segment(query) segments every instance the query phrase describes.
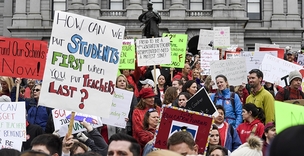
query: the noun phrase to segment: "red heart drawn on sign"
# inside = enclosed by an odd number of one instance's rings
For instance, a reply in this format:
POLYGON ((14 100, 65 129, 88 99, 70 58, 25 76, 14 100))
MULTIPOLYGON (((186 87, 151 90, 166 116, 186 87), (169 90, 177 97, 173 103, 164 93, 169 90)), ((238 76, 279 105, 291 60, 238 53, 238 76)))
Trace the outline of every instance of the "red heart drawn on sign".
POLYGON ((303 79, 304 75, 304 69, 302 69, 299 71, 301 74, 303 79))

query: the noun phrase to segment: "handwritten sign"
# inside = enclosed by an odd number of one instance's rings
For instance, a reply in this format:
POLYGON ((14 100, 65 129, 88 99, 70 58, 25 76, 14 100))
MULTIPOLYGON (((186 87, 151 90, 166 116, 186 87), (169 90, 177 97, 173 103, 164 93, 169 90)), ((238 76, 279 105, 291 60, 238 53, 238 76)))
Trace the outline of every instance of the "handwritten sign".
POLYGON ((217 47, 229 47, 230 45, 230 27, 215 27, 213 28, 214 32, 214 45, 212 46, 217 47))
POLYGON ((202 113, 211 115, 215 117, 219 116, 218 115, 218 112, 214 104, 213 103, 204 87, 203 87, 198 91, 197 91, 195 95, 194 95, 188 100, 185 108, 189 110, 190 110, 202 113))
POLYGON ((263 79, 268 82, 279 82, 278 86, 279 85, 283 87, 286 85, 284 80, 281 80, 281 77, 282 78, 289 74, 291 71, 298 70, 298 71, 303 68, 302 66, 289 62, 271 55, 267 54, 264 57, 260 67, 260 69, 263 73, 264 74, 264 78, 263 79))
POLYGON ((297 125, 304 124, 304 107, 299 105, 293 104, 277 101, 275 101, 275 116, 276 128, 276 132, 279 133, 285 129, 289 127, 297 125))
POLYGON ((236 52, 225 52, 225 58, 228 59, 240 58, 240 53, 236 52))
POLYGON ((14 148, 18 150, 21 150, 21 145, 19 149, 20 144, 24 141, 26 141, 26 116, 25 111, 26 113, 25 106, 25 102, 0 102, 0 148, 14 148))
POLYGON ((135 46, 134 41, 133 39, 129 39, 127 40, 123 40, 123 44, 122 49, 120 56, 119 70, 120 69, 135 69, 135 46))
POLYGON ((9 38, 0 36, 0 75, 4 76, 19 77, 36 79, 41 80, 44 72, 47 53, 47 43, 44 41, 32 40, 28 40, 16 38, 9 38))
POLYGON ((297 62, 299 65, 304 66, 304 54, 298 54, 297 62))
POLYGON ((172 63, 170 64, 163 64, 160 66, 167 67, 180 68, 184 68, 186 50, 187 46, 187 41, 188 35, 186 34, 173 34, 163 33, 163 37, 169 37, 170 39, 170 41, 171 57, 172 63))
POLYGON ((198 50, 213 50, 211 49, 213 48, 208 45, 214 41, 214 31, 212 30, 208 30, 200 29, 199 39, 198 44, 198 50))
POLYGON ((138 66, 148 66, 153 65, 168 64, 172 64, 171 59, 170 38, 168 37, 164 37, 162 38, 157 38, 141 39, 137 39, 136 42, 137 56, 138 62, 138 66))
POLYGON ((276 44, 269 44, 259 43, 255 43, 255 50, 253 51, 259 51, 260 49, 260 47, 269 48, 280 48, 280 46, 276 44))
POLYGON ((41 92, 39 100, 39 105, 82 113, 105 117, 109 117, 112 102, 120 56, 123 40, 125 27, 99 20, 65 12, 55 11, 51 39, 50 44, 41 92))
POLYGON ((247 73, 249 73, 250 70, 254 69, 258 69, 260 66, 262 62, 265 55, 267 54, 277 57, 277 52, 275 51, 265 52, 267 51, 261 52, 257 52, 259 51, 254 52, 250 52, 246 51, 241 53, 241 57, 244 57, 246 60, 247 73))
POLYGON ((217 50, 201 50, 200 54, 201 56, 200 55, 201 61, 201 68, 203 71, 202 70, 202 75, 208 75, 212 74, 210 72, 210 62, 214 60, 219 60, 219 51, 217 50))
POLYGON ((124 128, 126 127, 126 123, 125 118, 128 118, 129 113, 130 109, 130 105, 132 100, 133 94, 133 92, 128 91, 117 88, 115 90, 113 101, 111 106, 111 110, 110 117, 108 118, 102 118, 103 123, 113 126, 117 127, 124 128))
POLYGON ((215 82, 216 82, 215 79, 216 76, 221 74, 226 76, 228 80, 229 84, 235 86, 240 85, 243 83, 247 83, 247 74, 246 62, 245 58, 237 58, 235 59, 221 60, 217 61, 213 61, 210 63, 211 69, 211 75, 214 81, 215 82))
MULTIPOLYGON (((53 109, 52 112, 53 121, 55 130, 59 130, 59 132, 58 132, 61 137, 65 136, 68 131, 68 126, 70 123, 70 119, 66 118, 71 115, 71 111, 62 110, 58 109, 53 109)), ((72 131, 72 134, 75 134, 84 131, 86 131, 86 129, 82 124, 81 126, 80 121, 86 121, 90 123, 94 128, 100 127, 102 126, 102 122, 100 117, 90 115, 79 113, 75 113, 75 119, 72 131), (93 122, 91 121, 94 120, 93 122)))
POLYGON ((205 115, 198 113, 197 113, 184 109, 172 107, 168 107, 164 106, 162 110, 160 123, 158 126, 158 131, 156 134, 156 138, 154 143, 154 147, 162 149, 167 149, 167 141, 170 136, 174 133, 178 131, 181 131, 181 127, 185 126, 187 127, 187 131, 191 133, 195 139, 196 144, 199 146, 198 152, 200 153, 204 153, 208 142, 209 134, 213 120, 211 116, 205 115))
POLYGON ((285 49, 281 48, 270 48, 260 47, 259 51, 261 52, 266 51, 277 51, 277 57, 283 59, 284 59, 284 57, 285 49))

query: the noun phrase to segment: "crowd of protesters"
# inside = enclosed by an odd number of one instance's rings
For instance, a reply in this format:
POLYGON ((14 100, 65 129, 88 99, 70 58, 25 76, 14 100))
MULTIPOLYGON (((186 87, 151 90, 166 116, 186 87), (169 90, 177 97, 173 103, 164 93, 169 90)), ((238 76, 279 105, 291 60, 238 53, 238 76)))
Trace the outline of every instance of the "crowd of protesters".
MULTIPOLYGON (((26 121, 27 141, 23 143, 21 152, 16 150, 0 149, 0 155, 50 155, 54 156, 99 155, 131 155, 135 156, 146 155, 198 155, 204 153, 198 153, 198 147, 203 145, 197 145, 191 134, 184 130, 175 133, 168 138, 167 145, 167 150, 153 151, 153 140, 159 120, 162 105, 166 105, 184 108, 188 100, 203 86, 208 92, 211 100, 215 104, 219 114, 214 120, 209 137, 209 144, 205 155, 214 156, 223 156, 227 155, 236 156, 273 156, 283 154, 278 151, 283 144, 298 143, 293 141, 302 139, 300 145, 295 145, 292 152, 283 155, 301 155, 303 143, 303 126, 290 127, 288 132, 282 132, 282 136, 276 136, 274 100, 282 101, 296 99, 304 99, 304 94, 301 90, 302 76, 299 71, 290 71, 288 85, 280 88, 275 82, 263 82, 263 72, 258 69, 252 69, 248 74, 248 83, 242 83, 237 86, 230 86, 226 75, 218 75, 213 78, 209 75, 201 75, 200 56, 187 52, 184 68, 180 69, 166 68, 157 66, 161 72, 154 83, 152 73, 154 67, 135 67, 135 70, 121 70, 121 74, 116 78, 116 87, 134 92, 130 106, 130 113, 125 120, 127 124, 125 129, 116 128, 114 135, 109 135, 109 126, 105 125, 96 129, 85 121, 81 122, 87 131, 60 138, 54 127, 51 114, 52 108, 38 105, 41 88, 41 81, 30 79, 24 79, 1 76, 0 81, 1 85, 0 96, 0 102, 6 102, 15 101, 18 94, 18 101, 25 101, 27 114, 26 121), (294 140, 283 138, 290 135, 294 140), (278 138, 276 143, 273 138, 278 138), (15 86, 20 86, 19 90, 15 86)), ((295 62, 294 53, 286 52, 286 61, 295 62)))

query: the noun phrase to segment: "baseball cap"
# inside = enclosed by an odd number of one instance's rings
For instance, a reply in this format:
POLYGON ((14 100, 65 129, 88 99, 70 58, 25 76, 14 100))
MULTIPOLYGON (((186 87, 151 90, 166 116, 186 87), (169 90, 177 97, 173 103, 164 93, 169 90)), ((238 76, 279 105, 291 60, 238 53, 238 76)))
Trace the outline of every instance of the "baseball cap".
POLYGON ((140 83, 144 85, 147 84, 151 85, 153 88, 155 86, 153 81, 150 79, 145 79, 144 81, 140 81, 140 83))

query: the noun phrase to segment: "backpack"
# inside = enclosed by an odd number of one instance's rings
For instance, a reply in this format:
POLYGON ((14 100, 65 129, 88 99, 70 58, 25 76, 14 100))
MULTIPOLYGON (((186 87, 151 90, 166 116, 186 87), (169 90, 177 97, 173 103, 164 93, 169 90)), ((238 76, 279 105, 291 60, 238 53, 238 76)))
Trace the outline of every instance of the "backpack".
MULTIPOLYGON (((230 92, 230 98, 228 99, 224 99, 226 100, 230 100, 231 102, 231 104, 234 112, 235 108, 235 92, 230 92)), ((216 106, 216 102, 218 98, 218 94, 216 91, 213 102, 216 106)))
MULTIPOLYGON (((284 100, 290 100, 290 92, 287 85, 286 87, 285 85, 284 90, 284 100)), ((304 100, 304 93, 300 90, 299 89, 300 93, 300 94, 304 100)))

